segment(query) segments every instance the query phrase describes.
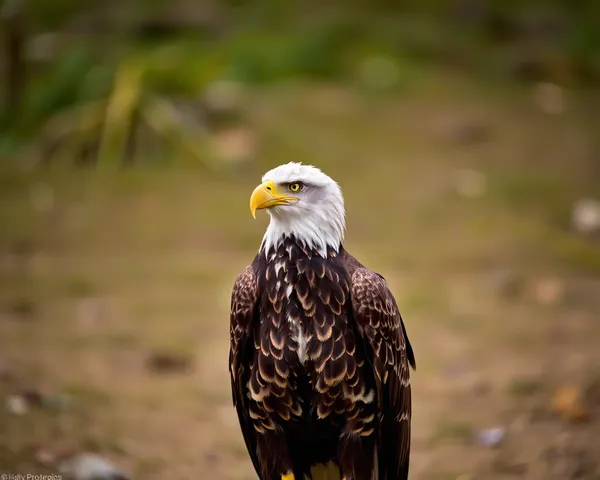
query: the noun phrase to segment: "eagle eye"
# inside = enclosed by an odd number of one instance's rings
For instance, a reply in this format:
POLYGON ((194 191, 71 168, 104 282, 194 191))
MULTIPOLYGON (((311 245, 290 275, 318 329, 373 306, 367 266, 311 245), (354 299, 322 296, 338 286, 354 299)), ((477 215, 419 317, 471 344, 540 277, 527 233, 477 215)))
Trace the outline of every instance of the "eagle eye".
POLYGON ((288 185, 288 190, 295 193, 300 191, 301 189, 302 191, 303 186, 302 182, 293 182, 288 185))

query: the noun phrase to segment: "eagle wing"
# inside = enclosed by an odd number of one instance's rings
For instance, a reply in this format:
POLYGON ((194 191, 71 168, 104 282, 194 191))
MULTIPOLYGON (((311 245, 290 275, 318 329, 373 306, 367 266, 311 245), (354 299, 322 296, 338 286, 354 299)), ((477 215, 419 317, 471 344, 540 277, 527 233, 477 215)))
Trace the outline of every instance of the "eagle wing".
POLYGON ((236 409, 241 429, 247 449, 257 474, 260 473, 256 445, 256 433, 249 418, 248 398, 246 392, 246 385, 248 378, 250 362, 248 356, 251 352, 253 345, 253 321, 255 317, 255 309, 258 299, 258 283, 252 267, 248 265, 238 276, 233 286, 231 302, 230 323, 230 343, 229 366, 231 382, 233 403, 236 409))
POLYGON ((412 348, 408 340, 403 322, 395 300, 383 277, 367 268, 356 268, 352 276, 351 298, 354 318, 357 323, 359 333, 370 347, 371 360, 374 370, 377 387, 377 399, 381 423, 378 452, 380 472, 386 472, 381 478, 396 479, 407 479, 408 475, 411 433, 410 429, 411 415, 411 394, 409 364, 415 369, 415 360, 412 348))

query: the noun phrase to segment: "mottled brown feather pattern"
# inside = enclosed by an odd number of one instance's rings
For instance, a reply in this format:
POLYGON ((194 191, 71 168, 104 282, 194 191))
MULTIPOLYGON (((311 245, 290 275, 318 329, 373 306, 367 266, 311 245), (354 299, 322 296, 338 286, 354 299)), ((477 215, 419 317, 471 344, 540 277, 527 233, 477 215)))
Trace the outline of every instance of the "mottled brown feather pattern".
POLYGON ((380 461, 388 470, 386 478, 401 478, 405 470, 407 476, 410 450, 410 433, 412 408, 409 365, 416 367, 413 353, 407 338, 401 316, 395 301, 382 276, 365 268, 357 268, 352 275, 352 301, 355 317, 359 331, 372 348, 374 369, 377 379, 377 389, 381 396, 378 403, 382 427, 380 434, 382 447, 380 454, 380 461), (391 444, 393 448, 386 448, 391 444))
POLYGON ((258 293, 258 285, 253 268, 248 265, 238 276, 235 282, 232 293, 230 319, 230 345, 229 364, 233 402, 237 412, 244 439, 255 470, 259 473, 260 465, 257 455, 257 444, 255 435, 250 431, 253 415, 249 408, 246 389, 243 380, 247 375, 251 366, 246 363, 246 353, 249 340, 252 332, 255 306, 258 293))
POLYGON ((232 293, 230 367, 233 396, 244 438, 255 468, 261 479, 271 480, 292 469, 297 479, 310 474, 310 466, 316 463, 333 460, 350 480, 372 480, 373 458, 378 457, 379 478, 390 480, 407 478, 410 443, 410 388, 408 364, 414 361, 396 304, 382 277, 368 270, 342 249, 338 252, 330 250, 326 259, 289 237, 278 248, 267 255, 261 251, 253 263, 238 276, 232 293))

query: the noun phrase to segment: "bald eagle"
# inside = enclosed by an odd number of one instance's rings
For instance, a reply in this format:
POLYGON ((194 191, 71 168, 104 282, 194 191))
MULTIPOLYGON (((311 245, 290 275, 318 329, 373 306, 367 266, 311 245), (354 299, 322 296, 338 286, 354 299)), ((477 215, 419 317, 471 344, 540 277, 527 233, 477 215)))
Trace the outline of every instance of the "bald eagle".
POLYGON ((230 319, 230 374, 233 400, 247 449, 260 480, 399 480, 408 478, 411 431, 411 394, 409 364, 415 369, 415 360, 397 304, 383 277, 365 267, 344 249, 345 211, 342 193, 337 183, 316 167, 289 162, 266 173, 250 197, 250 210, 254 217, 257 210, 266 209, 270 222, 254 261, 240 273, 233 286, 230 319))

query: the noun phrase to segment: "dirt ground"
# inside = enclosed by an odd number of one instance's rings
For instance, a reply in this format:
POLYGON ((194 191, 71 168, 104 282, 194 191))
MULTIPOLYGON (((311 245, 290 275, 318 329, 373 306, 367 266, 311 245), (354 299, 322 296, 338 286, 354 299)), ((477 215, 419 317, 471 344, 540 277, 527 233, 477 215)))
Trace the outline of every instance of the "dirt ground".
POLYGON ((97 452, 138 479, 254 479, 231 402, 228 372, 228 312, 231 287, 237 273, 252 260, 267 223, 264 214, 253 220, 248 212, 248 197, 266 169, 291 160, 319 165, 343 186, 348 217, 347 250, 388 279, 400 307, 418 360, 413 376, 414 414, 411 479, 419 480, 524 478, 537 480, 600 479, 600 244, 573 231, 569 217, 577 199, 600 194, 597 144, 584 101, 567 93, 562 112, 546 113, 530 88, 516 91, 477 87, 463 79, 448 77, 442 83, 434 74, 413 89, 389 98, 361 94, 343 87, 294 85, 253 92, 245 105, 249 127, 257 142, 256 158, 234 175, 208 176, 201 169, 154 166, 116 173, 64 169, 28 171, 3 167, 0 179, 0 472, 56 472, 52 457, 75 451, 97 452), (10 410, 10 397, 23 391, 69 400, 55 408, 33 405, 22 415, 10 410), (503 437, 497 446, 493 440, 494 431, 503 437))

